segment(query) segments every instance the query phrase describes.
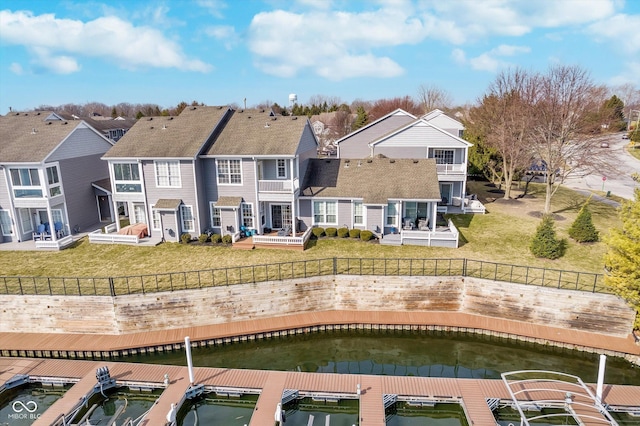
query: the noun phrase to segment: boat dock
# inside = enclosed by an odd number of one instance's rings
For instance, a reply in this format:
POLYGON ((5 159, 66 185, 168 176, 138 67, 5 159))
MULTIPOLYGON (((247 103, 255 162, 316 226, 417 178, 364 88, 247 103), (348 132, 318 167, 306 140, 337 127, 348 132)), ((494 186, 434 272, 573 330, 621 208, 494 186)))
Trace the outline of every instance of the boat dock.
MULTIPOLYGON (((359 400, 359 425, 364 426, 385 426, 384 395, 393 395, 405 400, 417 399, 444 402, 457 402, 461 404, 471 425, 494 425, 495 421, 487 399, 511 400, 510 394, 503 380, 461 379, 333 374, 194 367, 194 384, 218 388, 243 389, 259 395, 249 426, 273 425, 275 409, 286 389, 294 389, 307 393, 321 393, 329 395, 348 395, 359 400)), ((35 378, 59 378, 76 383, 35 422, 34 426, 49 426, 62 414, 69 412, 96 384, 96 369, 107 366, 118 387, 145 384, 150 387, 165 389, 141 425, 149 426, 164 425, 172 403, 178 404, 190 386, 187 367, 116 362, 52 359, 0 358, 0 385, 19 373, 35 378), (168 374, 168 384, 164 383, 168 374)), ((640 411, 640 386, 604 385, 603 403, 609 406, 636 406, 640 411)), ((595 391, 596 385, 588 385, 595 391)))

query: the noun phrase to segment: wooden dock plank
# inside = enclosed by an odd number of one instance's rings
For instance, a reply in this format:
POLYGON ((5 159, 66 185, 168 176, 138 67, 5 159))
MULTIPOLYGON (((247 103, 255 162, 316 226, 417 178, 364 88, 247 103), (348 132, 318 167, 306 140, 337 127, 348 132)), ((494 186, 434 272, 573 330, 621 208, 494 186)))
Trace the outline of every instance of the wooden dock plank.
POLYGON ((287 373, 284 372, 270 371, 259 398, 254 409, 249 426, 256 426, 273 425, 275 422, 275 413, 278 403, 281 402, 283 389, 285 388, 285 383, 287 379, 287 373))
MULTIPOLYGON (((212 386, 254 389, 260 395, 251 420, 251 426, 273 424, 276 405, 280 400, 284 389, 294 389, 311 392, 344 393, 355 395, 357 384, 361 383, 360 410, 360 426, 383 426, 385 421, 382 394, 392 394, 430 398, 449 398, 462 401, 468 414, 470 424, 481 425, 493 424, 493 416, 486 403, 487 398, 511 399, 502 380, 459 379, 308 373, 195 367, 194 372, 195 383, 212 386)), ((14 373, 53 377, 76 378, 81 380, 37 420, 36 426, 49 425, 59 414, 68 412, 96 383, 95 370, 100 367, 107 366, 112 376, 121 384, 132 382, 146 382, 158 385, 162 384, 165 374, 169 374, 170 382, 143 423, 144 426, 153 426, 164 423, 171 403, 178 403, 189 385, 188 371, 186 367, 127 363, 68 360, 4 358, 0 357, 0 375, 10 378, 14 373)), ((640 407, 640 386, 606 385, 604 389, 604 402, 613 406, 618 405, 640 407)), ((537 397, 548 397, 542 392, 535 392, 537 397)), ((582 402, 582 398, 576 395, 574 401, 582 402)), ((553 396, 557 398, 557 392, 552 392, 553 396)), ((596 388, 590 384, 591 390, 596 388)))

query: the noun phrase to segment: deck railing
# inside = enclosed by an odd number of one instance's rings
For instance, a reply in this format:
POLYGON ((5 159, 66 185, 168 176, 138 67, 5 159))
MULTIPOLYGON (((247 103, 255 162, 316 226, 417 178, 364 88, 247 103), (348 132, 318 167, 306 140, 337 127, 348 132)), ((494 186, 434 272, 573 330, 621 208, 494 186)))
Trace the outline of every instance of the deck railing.
POLYGON ((335 258, 328 258, 259 265, 253 265, 170 273, 114 277, 47 277, 25 276, 0 276, 0 294, 9 295, 80 295, 117 296, 204 288, 208 287, 333 275, 390 276, 453 276, 472 277, 497 281, 581 291, 607 293, 602 274, 559 270, 482 261, 460 258, 448 259, 335 258))

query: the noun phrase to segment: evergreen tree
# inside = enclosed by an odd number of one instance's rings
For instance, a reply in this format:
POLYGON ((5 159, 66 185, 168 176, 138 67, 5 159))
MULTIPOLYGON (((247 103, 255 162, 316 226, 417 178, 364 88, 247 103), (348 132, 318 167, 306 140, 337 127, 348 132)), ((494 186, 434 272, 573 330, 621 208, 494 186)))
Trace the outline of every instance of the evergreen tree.
POLYGON ((566 250, 566 240, 557 238, 554 226, 554 221, 550 215, 544 215, 541 223, 537 228, 536 232, 530 246, 530 249, 534 256, 541 258, 556 259, 562 257, 566 250))
POLYGON ((115 107, 113 107, 111 113, 111 117, 114 119, 118 117, 117 112, 115 107))
POLYGON ((358 106, 357 109, 356 113, 357 115, 355 120, 352 126, 352 130, 356 130, 366 125, 368 120, 368 115, 366 111, 363 106, 358 106))
POLYGON ((576 241, 580 243, 598 241, 599 237, 599 234, 592 221, 591 213, 588 209, 588 200, 580 211, 574 222, 572 224, 568 231, 569 236, 576 241))
MULTIPOLYGON (((607 272, 604 278, 605 285, 618 295, 627 301, 630 306, 636 310, 635 328, 640 328, 640 280, 640 188, 636 187, 634 191, 634 200, 625 200, 620 207, 620 217, 623 223, 621 229, 612 229, 609 236, 604 239, 609 249, 603 258, 607 272)), ((635 174, 634 179, 640 180, 640 176, 635 174)))
POLYGON ((143 112, 142 111, 138 111, 138 113, 136 115, 136 119, 138 119, 138 120, 143 117, 145 116, 143 112))

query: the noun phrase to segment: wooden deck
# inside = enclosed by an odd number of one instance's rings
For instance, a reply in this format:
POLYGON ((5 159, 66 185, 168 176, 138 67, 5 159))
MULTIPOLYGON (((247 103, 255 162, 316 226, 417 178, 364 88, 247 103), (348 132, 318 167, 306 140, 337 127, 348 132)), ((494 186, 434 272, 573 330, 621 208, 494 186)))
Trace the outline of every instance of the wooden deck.
POLYGON ((570 348, 612 353, 622 355, 640 356, 640 348, 633 335, 618 337, 597 333, 551 327, 524 322, 449 311, 409 312, 363 311, 324 311, 302 313, 293 315, 202 326, 117 335, 85 334, 23 333, 0 332, 0 356, 99 358, 132 349, 142 349, 146 351, 169 350, 182 347, 185 336, 190 336, 191 342, 214 342, 219 339, 230 341, 239 336, 245 339, 267 337, 272 335, 311 332, 320 329, 345 326, 360 329, 382 329, 390 325, 404 328, 453 330, 493 335, 570 348))
MULTIPOLYGON (((384 394, 435 399, 446 399, 460 402, 464 408, 470 424, 488 426, 496 423, 486 402, 487 398, 510 399, 509 394, 502 380, 457 379, 306 373, 273 371, 243 370, 195 367, 194 372, 195 383, 210 386, 251 389, 260 394, 251 419, 249 426, 273 425, 275 409, 284 389, 295 389, 304 392, 320 392, 338 394, 349 394, 356 398, 357 385, 361 384, 361 394, 359 398, 359 425, 364 426, 384 426, 385 422, 383 402, 382 398, 384 394)), ((126 385, 131 382, 147 382, 160 386, 163 382, 165 373, 169 375, 170 382, 142 424, 146 426, 163 425, 172 402, 178 404, 189 384, 187 367, 108 362, 46 359, 0 358, 0 384, 16 374, 24 374, 40 377, 58 377, 79 380, 73 387, 35 422, 34 426, 48 426, 62 413, 68 412, 96 383, 95 370, 106 365, 119 385, 126 385)), ((640 387, 612 385, 606 385, 603 393, 604 403, 615 406, 637 406, 640 410, 640 387)))

